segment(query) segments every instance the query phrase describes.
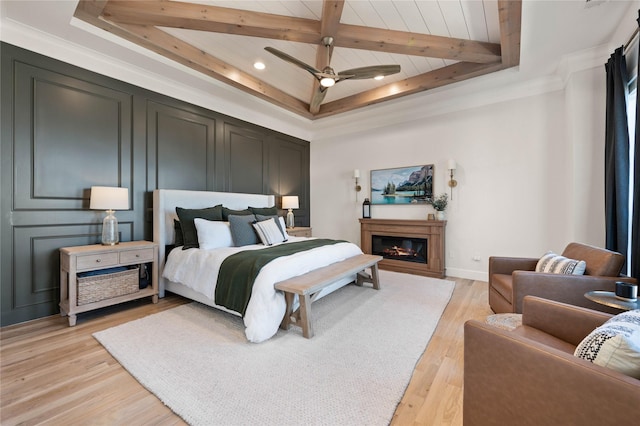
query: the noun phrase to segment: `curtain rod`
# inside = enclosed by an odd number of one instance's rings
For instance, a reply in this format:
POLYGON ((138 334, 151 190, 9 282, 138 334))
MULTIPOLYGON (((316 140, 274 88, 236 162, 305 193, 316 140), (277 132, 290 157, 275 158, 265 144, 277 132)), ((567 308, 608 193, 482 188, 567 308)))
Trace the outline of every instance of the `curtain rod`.
POLYGON ((628 43, 625 43, 622 50, 626 52, 627 49, 638 35, 640 28, 640 27, 637 27, 627 42, 628 43))

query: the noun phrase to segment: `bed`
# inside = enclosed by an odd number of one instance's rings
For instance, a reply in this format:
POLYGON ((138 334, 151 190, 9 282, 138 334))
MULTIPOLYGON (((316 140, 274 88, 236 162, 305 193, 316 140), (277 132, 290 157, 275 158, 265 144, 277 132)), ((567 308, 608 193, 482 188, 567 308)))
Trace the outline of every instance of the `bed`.
MULTIPOLYGON (((269 339, 277 332, 287 309, 284 294, 274 288, 275 283, 321 268, 354 256, 361 255, 362 251, 357 245, 347 242, 339 242, 275 259, 263 267, 255 278, 255 282, 244 316, 240 313, 222 306, 215 301, 215 289, 219 267, 212 265, 239 251, 258 250, 265 248, 262 244, 239 247, 227 247, 208 250, 197 248, 182 250, 181 246, 171 250, 175 242, 174 220, 178 219, 176 207, 187 209, 200 209, 218 205, 222 205, 232 210, 241 210, 251 207, 258 208, 274 207, 276 197, 269 195, 202 191, 168 190, 154 190, 153 199, 153 240, 159 244, 159 296, 164 297, 167 291, 224 311, 242 317, 245 325, 245 335, 250 342, 259 342, 269 339)), ((323 290, 319 298, 355 280, 355 275, 340 279, 323 290)), ((308 238, 290 236, 285 244, 312 240, 308 238)))

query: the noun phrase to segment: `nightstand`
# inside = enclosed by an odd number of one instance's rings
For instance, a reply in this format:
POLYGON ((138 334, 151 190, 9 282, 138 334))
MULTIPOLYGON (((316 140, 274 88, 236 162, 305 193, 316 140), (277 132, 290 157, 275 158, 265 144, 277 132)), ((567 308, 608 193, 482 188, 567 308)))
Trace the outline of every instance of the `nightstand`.
POLYGON ((287 228, 286 230, 288 235, 292 236, 301 237, 311 237, 312 235, 312 228, 310 227, 296 227, 292 228, 287 228))
POLYGON ((158 303, 158 245, 152 242, 144 241, 133 241, 111 246, 93 245, 60 248, 60 307, 62 316, 68 315, 70 327, 76 325, 76 314, 128 301, 151 296, 153 303, 158 303), (151 285, 143 289, 139 289, 139 269, 122 268, 134 265, 143 265, 151 262, 151 285), (78 273, 85 273, 86 277, 78 277, 78 273), (99 274, 106 271, 114 273, 99 274))

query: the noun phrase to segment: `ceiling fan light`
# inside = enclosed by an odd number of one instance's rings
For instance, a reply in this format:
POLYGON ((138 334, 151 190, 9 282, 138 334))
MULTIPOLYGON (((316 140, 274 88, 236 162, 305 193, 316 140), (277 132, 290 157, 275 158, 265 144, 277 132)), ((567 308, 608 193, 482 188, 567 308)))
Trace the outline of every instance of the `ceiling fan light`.
POLYGON ((325 77, 320 80, 320 85, 322 85, 324 87, 332 87, 334 84, 335 86, 335 79, 327 77, 325 77))

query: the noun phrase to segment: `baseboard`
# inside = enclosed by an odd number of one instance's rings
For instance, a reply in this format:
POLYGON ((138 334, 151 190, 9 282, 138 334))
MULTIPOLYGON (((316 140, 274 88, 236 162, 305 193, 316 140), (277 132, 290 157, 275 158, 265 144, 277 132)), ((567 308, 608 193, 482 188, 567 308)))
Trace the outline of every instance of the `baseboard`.
POLYGON ((461 278, 473 280, 480 281, 488 282, 488 272, 484 271, 479 271, 469 270, 457 268, 452 268, 446 267, 446 276, 456 277, 461 278))

